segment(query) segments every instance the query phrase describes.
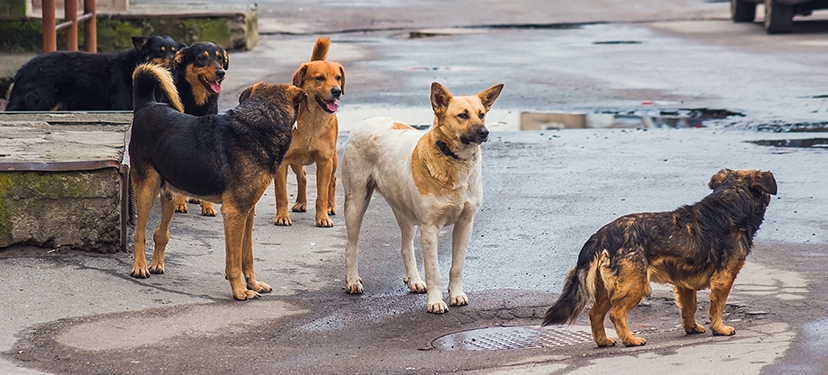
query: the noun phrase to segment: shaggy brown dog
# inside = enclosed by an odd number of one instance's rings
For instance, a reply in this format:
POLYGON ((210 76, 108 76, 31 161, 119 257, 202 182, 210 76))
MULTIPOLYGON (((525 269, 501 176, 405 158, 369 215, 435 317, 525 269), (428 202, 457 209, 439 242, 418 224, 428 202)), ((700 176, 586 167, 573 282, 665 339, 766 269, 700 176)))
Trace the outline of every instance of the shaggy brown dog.
POLYGON ((710 288, 710 305, 708 315, 713 335, 734 335, 735 328, 723 325, 721 314, 736 277, 752 248, 754 236, 760 226, 771 195, 777 194, 777 184, 771 172, 723 169, 714 175, 709 183, 712 193, 697 203, 669 212, 643 213, 624 216, 603 227, 588 240, 580 252, 577 266, 570 271, 560 297, 546 312, 543 325, 574 323, 590 299, 595 299, 589 314, 593 338, 599 347, 613 346, 615 341, 607 337, 604 328, 604 318, 608 311, 620 339, 625 346, 637 346, 646 344, 645 338, 633 336, 627 324, 627 315, 650 291, 649 281, 672 284, 681 313, 681 324, 688 334, 705 332, 705 328, 696 322, 697 291, 710 288))
POLYGON ((311 103, 303 106, 293 136, 293 140, 282 164, 275 178, 276 214, 275 225, 288 226, 292 224, 288 210, 287 175, 288 164, 296 175, 298 190, 295 203, 291 210, 295 212, 305 212, 307 208, 307 180, 304 165, 316 164, 317 186, 317 197, 315 205, 315 224, 320 227, 332 227, 333 223, 328 215, 335 215, 335 199, 336 173, 338 162, 336 147, 338 132, 338 122, 335 114, 340 96, 344 94, 345 80, 344 68, 339 63, 325 61, 331 41, 327 38, 319 38, 314 46, 311 61, 302 64, 293 77, 293 84, 305 90, 311 103))
POLYGON ((179 193, 222 204, 226 250, 225 275, 230 284, 234 298, 241 300, 258 297, 260 293, 272 291, 271 286, 257 280, 253 265, 253 245, 252 236, 255 205, 269 185, 290 143, 291 132, 300 104, 307 100, 307 95, 295 86, 260 83, 250 87, 241 94, 239 105, 223 114, 202 116, 184 115, 169 72, 153 65, 140 65, 134 73, 134 116, 128 148, 131 167, 130 174, 136 197, 137 221, 134 237, 134 261, 130 276, 147 279, 151 273, 160 274, 165 272, 164 255, 169 238, 170 222, 174 212, 172 193, 179 193), (153 237, 155 246, 150 264, 146 264, 145 235, 148 220, 154 201, 161 194, 161 222, 153 237), (155 102, 153 91, 158 83, 174 106, 155 102))

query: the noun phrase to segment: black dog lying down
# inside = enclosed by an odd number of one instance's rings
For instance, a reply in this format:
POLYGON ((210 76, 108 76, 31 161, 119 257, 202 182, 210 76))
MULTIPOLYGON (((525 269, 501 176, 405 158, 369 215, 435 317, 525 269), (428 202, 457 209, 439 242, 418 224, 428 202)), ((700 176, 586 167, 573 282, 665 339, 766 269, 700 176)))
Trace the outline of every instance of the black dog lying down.
POLYGON ((26 63, 16 73, 6 109, 8 111, 92 110, 132 110, 132 72, 138 64, 150 62, 170 68, 175 53, 186 46, 167 36, 133 37, 134 48, 111 54, 99 54, 76 51, 56 51, 37 56, 26 63))
POLYGON ((681 313, 681 323, 687 334, 702 333, 706 329, 696 322, 697 290, 710 288, 710 303, 708 317, 713 335, 734 335, 735 328, 723 325, 722 312, 736 277, 752 248, 754 235, 759 228, 772 195, 777 194, 777 183, 772 173, 753 170, 736 170, 722 169, 711 178, 709 185, 713 192, 696 204, 684 206, 674 211, 633 214, 621 217, 603 227, 593 234, 582 248, 576 267, 569 272, 561 296, 546 312, 542 325, 574 323, 590 300, 595 300, 589 315, 594 342, 600 347, 611 346, 616 342, 607 337, 604 327, 605 316, 611 309, 610 318, 624 346, 637 346, 646 344, 645 338, 633 336, 627 324, 627 314, 651 291, 649 281, 672 284, 681 313))
POLYGON ((169 71, 147 63, 138 67, 134 74, 134 116, 128 148, 131 164, 131 176, 136 198, 137 220, 134 237, 134 262, 130 275, 137 278, 147 278, 151 273, 164 274, 164 252, 169 239, 170 222, 174 212, 172 192, 179 193, 222 204, 221 211, 224 221, 226 252, 226 277, 230 283, 234 298, 241 300, 258 297, 260 292, 270 292, 273 288, 256 279, 253 264, 252 235, 255 205, 270 183, 290 144, 292 127, 296 120, 300 103, 308 100, 304 90, 294 86, 259 83, 246 89, 241 95, 239 105, 223 114, 198 116, 184 114, 169 71), (160 191, 162 219, 153 236, 155 246, 150 263, 147 267, 145 252, 145 234, 150 211, 160 191), (173 105, 155 102, 153 93, 157 83, 173 105))

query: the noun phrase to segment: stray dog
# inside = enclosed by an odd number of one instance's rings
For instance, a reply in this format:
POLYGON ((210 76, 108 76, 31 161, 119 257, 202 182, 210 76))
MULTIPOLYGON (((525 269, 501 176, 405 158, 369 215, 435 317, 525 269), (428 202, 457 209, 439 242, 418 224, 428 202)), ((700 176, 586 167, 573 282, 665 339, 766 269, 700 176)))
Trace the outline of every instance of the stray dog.
POLYGON ((391 206, 401 231, 401 251, 407 275, 403 280, 412 293, 427 293, 427 312, 442 314, 449 310, 442 297, 438 256, 438 234, 442 227, 453 224, 452 239, 452 262, 450 271, 449 292, 450 306, 468 305, 468 298, 462 289, 463 267, 466 250, 471 238, 474 217, 482 201, 481 152, 480 144, 488 140, 488 133, 483 119, 501 92, 504 84, 498 84, 473 96, 453 97, 445 87, 434 81, 431 87, 430 98, 435 117, 431 130, 424 133, 392 118, 368 118, 359 123, 351 133, 344 153, 342 174, 345 193, 345 215, 347 235, 346 256, 346 291, 350 294, 363 294, 363 286, 357 270, 357 243, 363 218, 374 191, 378 191, 391 206), (418 272, 413 247, 416 226, 419 226, 426 282, 421 279, 418 272))
POLYGON ((131 110, 133 105, 132 74, 138 64, 150 62, 169 67, 177 51, 186 46, 167 36, 132 37, 134 48, 111 54, 99 54, 75 51, 71 52, 61 51, 52 52, 35 57, 21 67, 15 75, 6 111, 95 110, 131 110))
POLYGON ((130 276, 146 279, 152 273, 161 274, 165 271, 164 254, 169 238, 170 222, 174 212, 172 192, 179 193, 222 204, 226 250, 226 277, 231 286, 233 297, 239 300, 255 298, 273 288, 255 279, 252 235, 255 205, 270 183, 291 141, 291 129, 301 102, 307 101, 307 95, 296 86, 259 83, 242 92, 239 105, 223 114, 198 117, 184 114, 169 72, 160 67, 148 64, 139 66, 135 71, 135 110, 128 149, 131 162, 131 176, 136 198, 137 220, 134 237, 134 261, 130 276), (156 245, 148 268, 145 255, 145 234, 148 220, 155 198, 161 193, 161 223, 152 236, 156 245), (157 83, 173 105, 154 102, 153 93, 157 83))
POLYGON ((646 344, 645 338, 633 336, 627 324, 627 315, 639 303, 643 296, 651 294, 650 281, 672 284, 681 313, 681 324, 688 334, 703 333, 706 329, 696 322, 697 291, 710 287, 710 303, 708 317, 713 335, 734 335, 735 328, 723 325, 721 314, 736 277, 752 248, 754 235, 759 228, 772 195, 777 194, 777 183, 772 173, 753 170, 736 170, 723 169, 710 178, 709 187, 714 191, 699 202, 670 212, 641 213, 624 216, 604 226, 591 236, 581 250, 577 264, 568 274, 561 296, 546 312, 542 325, 573 323, 590 300, 594 300, 589 316, 593 338, 599 347, 613 346, 615 341, 607 337, 604 328, 604 317, 611 308, 610 318, 624 346, 637 346, 646 344))
MULTIPOLYGON (((175 55, 172 65, 172 73, 175 84, 186 114, 197 116, 209 115, 218 113, 218 100, 222 82, 229 66, 229 58, 227 52, 213 43, 201 41, 178 51, 175 55)), ((212 202, 195 199, 189 199, 193 203, 200 203, 202 216, 216 216, 216 212, 212 202)), ((174 194, 175 212, 188 213, 187 200, 183 195, 174 194)))
POLYGON ((307 104, 300 112, 297 125, 293 132, 293 140, 275 179, 276 212, 275 225, 284 226, 293 225, 287 207, 288 203, 287 182, 287 170, 288 164, 296 175, 298 188, 295 204, 291 207, 293 212, 305 212, 307 208, 307 179, 304 165, 316 164, 317 188, 317 198, 315 204, 315 224, 319 227, 332 227, 333 223, 329 216, 335 214, 335 191, 338 160, 336 147, 338 134, 338 122, 335 113, 338 108, 338 101, 345 89, 345 74, 343 66, 338 63, 326 61, 330 43, 329 38, 319 38, 315 43, 310 62, 303 63, 293 76, 293 84, 304 89, 313 104, 307 104))

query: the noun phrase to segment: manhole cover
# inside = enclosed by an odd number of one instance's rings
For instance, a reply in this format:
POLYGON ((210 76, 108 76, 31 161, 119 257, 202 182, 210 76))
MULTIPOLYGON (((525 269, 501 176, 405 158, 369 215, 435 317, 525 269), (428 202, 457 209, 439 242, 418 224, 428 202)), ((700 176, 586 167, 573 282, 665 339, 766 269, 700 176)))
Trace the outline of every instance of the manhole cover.
POLYGON ((458 332, 442 336, 432 341, 431 345, 436 349, 443 350, 494 350, 530 348, 559 347, 573 345, 592 341, 591 332, 554 328, 547 328, 543 329, 526 327, 490 327, 458 332))

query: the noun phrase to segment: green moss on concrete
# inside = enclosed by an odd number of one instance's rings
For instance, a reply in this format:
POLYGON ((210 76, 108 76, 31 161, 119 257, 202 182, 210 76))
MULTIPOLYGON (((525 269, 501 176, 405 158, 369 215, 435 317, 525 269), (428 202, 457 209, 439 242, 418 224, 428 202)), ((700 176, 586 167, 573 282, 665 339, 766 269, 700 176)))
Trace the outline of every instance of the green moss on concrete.
POLYGON ((134 36, 151 34, 151 28, 147 23, 140 20, 133 20, 110 18, 99 18, 97 25, 97 39, 98 49, 105 52, 111 52, 131 48, 133 47, 132 38, 134 36))
POLYGON ((0 0, 0 17, 25 17, 27 14, 27 5, 26 7, 27 0, 0 0))
POLYGON ((7 191, 11 189, 13 185, 13 183, 10 176, 6 174, 0 173, 0 247, 8 246, 12 240, 12 231, 13 225, 8 207, 5 201, 6 199, 7 191))

